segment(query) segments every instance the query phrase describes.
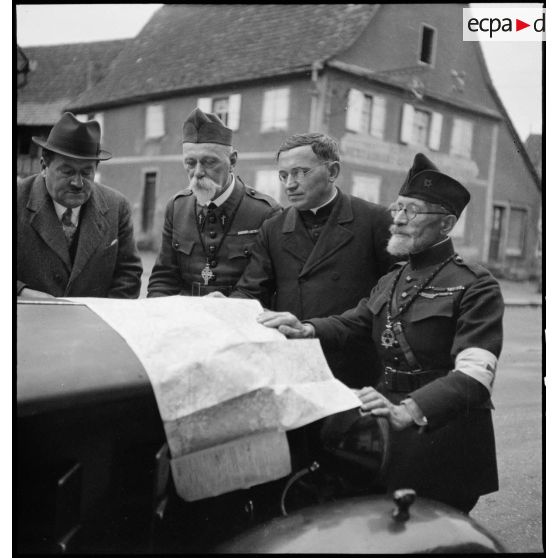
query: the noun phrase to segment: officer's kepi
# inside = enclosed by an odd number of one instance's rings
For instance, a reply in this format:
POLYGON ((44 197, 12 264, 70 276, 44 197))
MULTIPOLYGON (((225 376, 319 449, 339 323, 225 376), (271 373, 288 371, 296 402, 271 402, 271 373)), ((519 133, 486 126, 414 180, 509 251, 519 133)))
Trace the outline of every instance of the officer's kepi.
POLYGON ((214 143, 228 146, 232 146, 232 130, 226 127, 216 114, 209 113, 205 113, 196 107, 187 117, 183 125, 183 143, 214 143))
POLYGON ((411 168, 399 192, 400 196, 410 197, 441 205, 458 218, 470 199, 470 193, 461 183, 440 171, 424 154, 418 153, 415 157, 411 168))

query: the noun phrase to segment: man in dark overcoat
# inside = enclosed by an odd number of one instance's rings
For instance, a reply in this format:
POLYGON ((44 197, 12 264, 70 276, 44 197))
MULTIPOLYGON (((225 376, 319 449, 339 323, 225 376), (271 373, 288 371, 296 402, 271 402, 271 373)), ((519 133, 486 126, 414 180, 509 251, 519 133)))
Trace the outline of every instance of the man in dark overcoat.
MULTIPOLYGON (((292 135, 280 146, 277 157, 279 178, 284 187, 291 206, 280 215, 266 222, 257 238, 250 262, 231 296, 258 299, 264 307, 290 312, 301 319, 340 313, 354 306, 362 297, 367 295, 382 275, 386 273, 392 261, 386 250, 391 219, 387 210, 380 206, 346 194, 335 186, 340 173, 339 147, 335 139, 319 132, 292 135)), ((325 350, 325 356, 334 375, 350 387, 374 385, 379 376, 376 354, 371 339, 349 339, 343 349, 325 350)))
POLYGON ((149 280, 147 297, 166 296, 178 294, 200 296, 215 292, 229 294, 242 273, 249 259, 256 236, 264 220, 280 211, 280 207, 274 199, 247 186, 233 173, 238 154, 232 147, 232 131, 215 115, 196 108, 187 118, 183 126, 183 162, 189 181, 189 187, 177 193, 167 204, 160 251, 149 280))
POLYGON ((412 488, 421 496, 445 502, 467 513, 473 508, 480 496, 498 489, 494 435, 491 414, 491 393, 503 339, 502 322, 504 306, 499 285, 490 273, 478 264, 469 264, 455 254, 449 234, 470 198, 468 191, 457 181, 442 173, 422 154, 418 154, 395 203, 391 207, 393 222, 388 249, 393 255, 409 257, 380 280, 368 297, 361 300, 357 306, 341 315, 314 319, 304 323, 285 313, 263 313, 258 320, 266 325, 277 328, 291 338, 318 337, 325 347, 343 347, 350 337, 374 338, 384 366, 382 379, 377 388, 365 387, 357 392, 362 402, 361 411, 388 418, 393 430, 390 465, 388 471, 387 487, 389 491, 400 488, 412 488))
POLYGON ((121 193, 94 181, 95 172, 99 161, 109 159, 112 155, 100 149, 100 124, 96 121, 81 122, 71 113, 65 113, 52 129, 46 141, 33 136, 33 141, 43 148, 41 162, 42 170, 39 174, 25 178, 17 185, 17 295, 21 298, 82 297, 138 298, 140 290, 142 267, 134 238, 130 204, 121 193))

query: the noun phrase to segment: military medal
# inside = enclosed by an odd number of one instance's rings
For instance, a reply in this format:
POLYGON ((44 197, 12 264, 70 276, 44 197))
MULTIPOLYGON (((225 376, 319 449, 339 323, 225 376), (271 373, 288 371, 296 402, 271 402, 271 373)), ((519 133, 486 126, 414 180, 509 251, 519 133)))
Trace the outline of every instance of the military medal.
POLYGON ((386 329, 382 332, 380 340, 381 344, 384 348, 389 348, 393 346, 395 341, 395 337, 394 333, 392 329, 392 325, 389 321, 386 325, 386 329))
POLYGON ((201 272, 201 276, 204 281, 204 285, 207 286, 209 283, 209 281, 215 278, 215 275, 211 269, 209 265, 209 261, 206 261, 205 267, 203 268, 201 272))

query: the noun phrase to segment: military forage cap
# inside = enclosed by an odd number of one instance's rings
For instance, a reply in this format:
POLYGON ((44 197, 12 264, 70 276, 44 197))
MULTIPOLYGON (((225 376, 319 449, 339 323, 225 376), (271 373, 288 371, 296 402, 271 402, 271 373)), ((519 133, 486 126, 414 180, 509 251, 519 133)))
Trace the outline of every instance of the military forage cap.
POLYGON ((210 113, 205 113, 196 107, 189 115, 183 125, 183 143, 215 143, 229 146, 232 145, 232 130, 224 126, 224 125, 217 115, 210 113))
POLYGON ((456 180, 445 174, 439 171, 437 167, 422 153, 418 153, 415 157, 413 164, 399 193, 400 196, 411 197, 428 202, 439 204, 458 217, 470 200, 470 195, 466 188, 456 180))

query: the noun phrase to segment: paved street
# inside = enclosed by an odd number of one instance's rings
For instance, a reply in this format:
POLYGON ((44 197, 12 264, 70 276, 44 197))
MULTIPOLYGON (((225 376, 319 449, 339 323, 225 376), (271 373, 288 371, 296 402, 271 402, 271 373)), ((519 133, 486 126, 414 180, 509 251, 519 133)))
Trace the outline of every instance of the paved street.
POLYGON ((510 552, 542 552, 542 340, 541 309, 528 307, 506 307, 504 326, 504 348, 499 364, 493 400, 495 406, 494 417, 500 481, 500 490, 493 494, 482 497, 471 515, 501 539, 510 552))

